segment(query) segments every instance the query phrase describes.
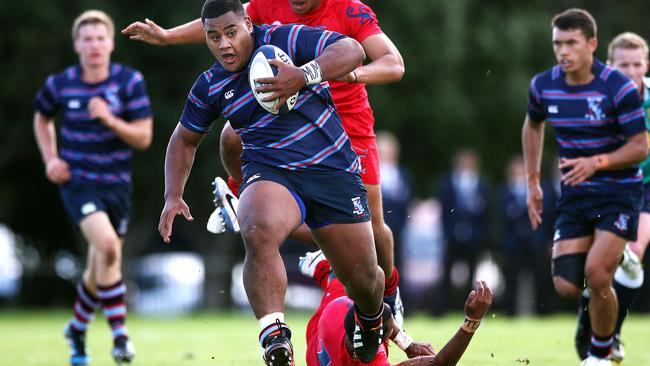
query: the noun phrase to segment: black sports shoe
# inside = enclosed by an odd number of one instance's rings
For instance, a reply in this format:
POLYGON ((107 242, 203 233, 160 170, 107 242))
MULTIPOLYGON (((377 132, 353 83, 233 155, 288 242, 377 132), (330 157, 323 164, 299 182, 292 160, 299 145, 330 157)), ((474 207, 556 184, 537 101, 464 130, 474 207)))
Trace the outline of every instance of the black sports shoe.
POLYGON ((575 335, 575 347, 579 357, 582 361, 583 360, 589 357, 588 352, 591 346, 591 328, 589 314, 586 305, 581 298, 580 303, 577 327, 575 335))
POLYGON ((371 328, 365 329, 361 322, 358 318, 354 307, 351 306, 345 318, 345 325, 346 335, 348 343, 352 345, 354 355, 361 363, 370 363, 375 357, 383 339, 383 320, 381 317, 377 326, 371 328))
POLYGON ((90 358, 86 349, 85 337, 85 333, 74 332, 69 322, 64 329, 64 335, 70 347, 70 364, 73 366, 85 366, 89 365, 90 358))
POLYGON ((112 353, 113 358, 118 365, 125 363, 130 363, 135 357, 135 349, 133 343, 127 339, 122 337, 117 339, 114 346, 112 353))
POLYGON ((264 350, 263 360, 267 366, 295 366, 292 343, 291 342, 291 330, 286 326, 278 321, 277 325, 279 329, 266 336, 262 343, 264 350))
POLYGON ((613 339, 612 347, 611 350, 610 357, 609 359, 613 362, 617 363, 621 363, 625 357, 624 343, 620 340, 620 335, 616 334, 613 339))

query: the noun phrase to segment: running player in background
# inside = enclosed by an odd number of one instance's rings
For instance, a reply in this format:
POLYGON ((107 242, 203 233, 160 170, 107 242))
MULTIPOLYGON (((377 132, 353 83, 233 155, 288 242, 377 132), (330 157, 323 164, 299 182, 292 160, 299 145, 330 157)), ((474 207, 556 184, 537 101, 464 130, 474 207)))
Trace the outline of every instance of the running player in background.
POLYGON ((206 0, 201 15, 205 30, 207 46, 218 61, 211 68, 200 75, 190 92, 180 121, 170 139, 165 160, 165 205, 160 219, 159 230, 164 240, 169 243, 174 217, 179 214, 191 221, 189 209, 182 197, 198 145, 220 114, 228 119, 246 147, 242 152, 243 175, 238 212, 238 219, 246 251, 243 279, 249 301, 262 329, 259 338, 267 366, 294 366, 291 332, 284 322, 284 299, 288 278, 278 249, 288 235, 304 223, 308 224, 317 243, 328 256, 337 275, 354 301, 355 342, 353 352, 364 363, 374 359, 382 337, 384 274, 377 262, 365 191, 359 173, 359 163, 333 104, 327 83, 321 82, 347 75, 364 59, 364 52, 358 42, 339 34, 301 25, 254 27, 239 0, 206 0), (280 104, 300 89, 300 95, 293 110, 277 115, 266 112, 257 102, 250 87, 247 66, 254 52, 267 43, 281 48, 300 68, 275 60, 268 61, 279 69, 275 77, 258 79, 256 91, 273 93, 267 100, 280 99, 280 104), (313 128, 317 120, 319 128, 313 128))
MULTIPOLYGON (((352 302, 346 295, 344 287, 333 274, 329 262, 320 251, 309 253, 300 259, 299 269, 304 275, 314 279, 324 291, 319 307, 308 323, 306 331, 307 351, 306 350, 307 366, 347 366, 362 365, 353 357, 351 336, 354 328, 351 315, 352 302)), ((456 365, 469 344, 482 319, 491 305, 492 292, 484 281, 477 281, 475 290, 471 291, 465 304, 465 320, 452 339, 436 355, 429 343, 416 342, 395 323, 389 311, 384 311, 384 340, 377 354, 369 364, 375 366, 390 366, 388 359, 388 338, 405 352, 409 359, 394 366, 447 366, 456 365)))
MULTIPOLYGON (((618 315, 610 360, 621 362, 626 355, 620 337, 622 325, 644 282, 644 273, 641 264, 650 239, 650 157, 640 164, 643 171, 643 199, 637 232, 637 240, 627 244, 621 262, 614 275, 613 286, 616 292, 619 303, 618 315)), ((648 70, 648 46, 645 40, 637 34, 626 32, 615 37, 610 43, 608 49, 608 63, 633 81, 642 100, 645 117, 646 131, 650 131, 649 111, 650 107, 650 80, 644 77, 648 70)), ((588 300, 587 293, 583 293, 581 299, 578 328, 576 334, 576 348, 581 358, 586 359, 591 335, 589 320, 589 313, 584 311, 588 300)))
MULTIPOLYGON (((394 267, 394 242, 391 230, 384 222, 380 184, 379 160, 375 137, 373 112, 368 100, 365 84, 384 84, 400 81, 404 73, 403 59, 392 41, 382 31, 372 9, 358 0, 252 0, 247 5, 246 11, 255 24, 281 24, 298 23, 325 29, 343 34, 358 41, 362 46, 370 62, 365 65, 358 65, 355 69, 338 80, 329 80, 333 99, 353 148, 361 159, 361 177, 366 187, 371 214, 371 219, 379 264, 386 275, 385 302, 389 303, 397 320, 401 324, 403 311, 397 285, 399 276, 394 267)), ((198 20, 167 30, 147 19, 144 23, 136 21, 121 32, 133 39, 156 45, 180 44, 204 41, 203 24, 198 20)), ((242 178, 240 155, 242 151, 241 140, 227 122, 222 132, 220 148, 223 163, 230 176, 228 183, 235 195, 242 178)), ((307 227, 303 226, 291 236, 308 243, 314 243, 307 227)))
POLYGON ((542 192, 540 185, 540 170, 544 131, 544 121, 548 120, 555 128, 562 173, 561 196, 557 204, 558 216, 556 220, 553 253, 553 279, 556 291, 563 297, 580 298, 585 279, 590 294, 588 308, 592 333, 589 355, 581 364, 587 366, 612 364, 608 359, 614 337, 618 307, 617 297, 612 285, 612 279, 627 242, 636 240, 637 227, 642 195, 642 175, 638 165, 648 156, 648 148, 641 102, 634 83, 618 71, 595 60, 592 53, 597 49, 596 22, 586 10, 570 9, 553 17, 553 48, 558 65, 532 79, 529 92, 528 111, 522 131, 522 140, 528 183, 528 207, 531 224, 534 230, 541 224, 542 192))
POLYGON ((117 363, 130 362, 135 354, 126 326, 125 286, 121 271, 123 238, 127 230, 131 205, 131 173, 130 162, 134 148, 140 150, 148 148, 152 139, 152 113, 142 74, 135 70, 118 63, 111 63, 110 57, 114 47, 114 25, 109 16, 102 11, 90 10, 81 14, 74 22, 72 30, 75 51, 79 56, 79 63, 47 78, 45 85, 38 93, 35 100, 34 132, 46 169, 46 178, 59 187, 64 206, 81 231, 88 244, 87 264, 82 279, 77 286, 77 296, 74 308, 74 316, 66 326, 65 335, 71 345, 71 365, 87 365, 89 361, 85 340, 86 331, 96 308, 101 307, 112 330, 114 344, 113 357, 117 363), (59 111, 63 117, 60 130, 61 146, 58 150, 54 120, 59 111))

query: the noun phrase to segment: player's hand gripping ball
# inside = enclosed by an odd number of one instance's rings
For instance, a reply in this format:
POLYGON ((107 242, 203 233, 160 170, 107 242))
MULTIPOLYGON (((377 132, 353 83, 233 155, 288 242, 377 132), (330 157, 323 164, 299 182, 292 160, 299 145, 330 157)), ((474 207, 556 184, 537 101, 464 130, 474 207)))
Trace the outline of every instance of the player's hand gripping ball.
POLYGON ((272 95, 272 92, 258 92, 254 89, 262 85, 254 81, 257 79, 277 76, 278 68, 267 61, 271 59, 277 59, 285 63, 293 66, 293 62, 283 50, 273 45, 264 45, 255 51, 249 71, 249 76, 250 86, 257 101, 264 109, 273 114, 283 114, 288 112, 295 106, 299 92, 297 92, 293 95, 282 105, 278 105, 279 100, 267 101, 262 100, 272 95))

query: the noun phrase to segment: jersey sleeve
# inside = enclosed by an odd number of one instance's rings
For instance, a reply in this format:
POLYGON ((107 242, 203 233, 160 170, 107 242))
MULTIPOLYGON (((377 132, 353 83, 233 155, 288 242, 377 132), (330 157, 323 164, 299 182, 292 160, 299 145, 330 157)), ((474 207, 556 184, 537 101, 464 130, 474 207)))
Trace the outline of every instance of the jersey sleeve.
POLYGON ((279 37, 286 37, 288 54, 297 66, 303 65, 315 59, 322 54, 323 50, 334 42, 347 37, 339 33, 301 25, 282 26, 282 32, 277 32, 279 37))
POLYGON ((252 23, 258 25, 263 23, 262 18, 258 9, 258 1, 254 0, 250 0, 246 8, 246 12, 251 19, 252 23))
POLYGON ((188 95, 183 112, 180 119, 181 124, 188 129, 196 133, 205 133, 209 132, 215 120, 219 117, 220 111, 216 110, 208 101, 209 91, 209 84, 206 77, 202 74, 197 80, 188 95))
POLYGON ((150 117, 152 116, 151 103, 147 91, 143 75, 139 72, 135 70, 130 77, 125 87, 127 100, 126 109, 126 114, 125 116, 127 121, 131 121, 150 117))
POLYGON ((50 75, 46 80, 44 85, 37 93, 33 103, 34 109, 45 116, 50 118, 54 117, 61 107, 59 100, 59 94, 54 75, 50 75))
POLYGON ((628 137, 635 135, 641 132, 645 131, 645 126, 644 111, 642 107, 641 101, 635 85, 631 80, 626 80, 614 95, 614 103, 617 111, 619 125, 624 135, 628 137))
POLYGON ((347 31, 345 34, 361 43, 367 38, 373 35, 383 33, 379 25, 376 15, 370 7, 357 0, 351 0, 346 6, 344 19, 347 31))
POLYGON ((541 92, 538 86, 538 78, 536 75, 531 81, 528 96, 528 102, 527 113, 531 120, 536 122, 540 122, 544 121, 547 117, 544 111, 544 109, 541 103, 541 92))

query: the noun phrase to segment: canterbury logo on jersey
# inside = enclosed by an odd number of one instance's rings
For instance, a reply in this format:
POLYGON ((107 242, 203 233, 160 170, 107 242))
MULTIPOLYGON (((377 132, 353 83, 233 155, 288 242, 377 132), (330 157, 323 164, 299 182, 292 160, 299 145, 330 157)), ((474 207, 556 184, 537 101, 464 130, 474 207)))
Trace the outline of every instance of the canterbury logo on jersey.
POLYGON ((225 96, 225 99, 229 99, 233 97, 234 95, 234 90, 230 90, 226 92, 224 96, 225 96))

